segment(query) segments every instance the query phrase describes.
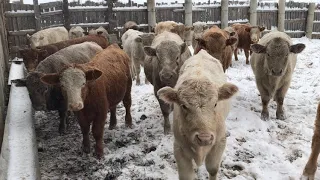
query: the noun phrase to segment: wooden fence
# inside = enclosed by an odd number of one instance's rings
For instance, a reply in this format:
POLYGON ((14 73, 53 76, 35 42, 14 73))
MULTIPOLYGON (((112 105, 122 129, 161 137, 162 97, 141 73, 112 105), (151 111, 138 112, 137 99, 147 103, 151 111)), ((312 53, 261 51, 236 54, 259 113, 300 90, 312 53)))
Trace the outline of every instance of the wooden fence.
MULTIPOLYGON (((35 32, 36 26, 33 8, 33 5, 15 4, 7 4, 6 9, 6 28, 9 34, 8 41, 11 53, 16 53, 18 47, 22 47, 27 45, 26 34, 31 34, 35 32)), ((106 15, 107 7, 102 4, 86 2, 85 7, 73 2, 69 4, 69 14, 71 26, 79 25, 87 30, 101 26, 109 29, 109 23, 106 15)), ((116 6, 112 9, 116 19, 115 26, 119 39, 121 35, 121 28, 127 20, 133 20, 147 31, 148 23, 148 14, 146 4, 142 4, 131 3, 137 7, 128 7, 128 4, 115 3, 116 6)), ((301 37, 305 35, 307 14, 308 14, 308 3, 295 3, 291 2, 286 4, 285 21, 285 31, 292 37, 301 37)), ((52 2, 39 5, 41 29, 57 26, 63 26, 64 20, 62 6, 62 2, 52 2)), ((193 22, 201 21, 206 22, 210 25, 216 25, 220 26, 221 12, 220 4, 214 2, 214 4, 193 4, 193 22)), ((278 23, 278 16, 277 3, 272 4, 258 4, 257 13, 257 24, 266 27, 267 31, 276 28, 278 23)), ((184 23, 184 11, 183 4, 165 4, 164 3, 156 5, 156 16, 157 22, 161 21, 172 20, 178 22, 184 23)), ((237 2, 229 3, 228 13, 229 25, 236 23, 245 23, 249 21, 250 11, 249 4, 237 2)), ((320 11, 316 10, 315 15, 313 31, 313 38, 320 38, 320 11)))

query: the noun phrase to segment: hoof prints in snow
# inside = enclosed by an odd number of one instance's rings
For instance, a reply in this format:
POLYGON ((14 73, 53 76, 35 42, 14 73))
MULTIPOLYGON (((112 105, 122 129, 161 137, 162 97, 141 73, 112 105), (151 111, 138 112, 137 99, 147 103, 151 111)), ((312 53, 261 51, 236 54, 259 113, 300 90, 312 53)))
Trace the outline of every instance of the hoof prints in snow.
MULTIPOLYGON (((320 97, 320 62, 318 58, 320 54, 320 40, 309 40, 305 38, 294 39, 294 43, 306 43, 306 49, 299 55, 291 86, 284 101, 284 108, 288 119, 284 120, 276 120, 276 103, 272 100, 269 107, 270 118, 267 122, 260 119, 261 107, 261 98, 256 88, 255 80, 250 65, 245 65, 245 58, 243 52, 239 57, 239 61, 233 61, 233 66, 227 70, 228 80, 239 87, 239 93, 232 101, 231 111, 226 121, 227 131, 227 143, 218 179, 227 180, 225 179, 268 180, 299 179, 310 154, 316 108, 320 97)), ((39 156, 42 179, 46 180, 63 179, 104 179, 108 180, 115 179, 119 180, 142 179, 177 180, 178 178, 175 159, 173 155, 173 139, 172 134, 163 136, 163 118, 157 101, 153 94, 153 85, 143 85, 139 86, 133 85, 132 92, 132 114, 134 126, 131 130, 124 125, 124 115, 125 111, 121 103, 117 109, 118 126, 113 130, 109 130, 109 113, 104 134, 104 147, 105 157, 99 161, 94 157, 94 140, 91 135, 91 154, 81 153, 82 135, 76 119, 71 117, 70 127, 64 135, 60 136, 58 132, 59 118, 56 112, 36 112, 36 118, 37 122, 36 129, 38 139, 41 143, 39 147, 39 156)), ((207 171, 203 165, 197 172, 199 179, 208 179, 207 171)), ((319 169, 315 177, 320 177, 319 169)))

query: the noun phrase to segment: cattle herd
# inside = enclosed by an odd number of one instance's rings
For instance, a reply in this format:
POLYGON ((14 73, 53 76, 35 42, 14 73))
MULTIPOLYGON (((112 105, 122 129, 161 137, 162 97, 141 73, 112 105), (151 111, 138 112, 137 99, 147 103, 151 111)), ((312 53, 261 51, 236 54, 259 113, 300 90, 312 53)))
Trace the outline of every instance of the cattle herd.
MULTIPOLYGON (((121 45, 108 43, 108 32, 102 27, 86 32, 79 26, 73 27, 68 31, 63 27, 58 27, 42 30, 28 37, 30 44, 30 48, 19 50, 28 73, 25 79, 19 81, 27 87, 34 110, 58 110, 60 118, 59 132, 63 135, 68 125, 68 117, 72 112, 77 117, 83 136, 83 152, 90 153, 89 131, 92 123, 92 133, 95 140, 95 153, 98 159, 103 157, 103 143, 104 125, 109 111, 110 119, 109 129, 115 128, 117 124, 116 112, 117 104, 123 102, 125 109, 125 123, 127 127, 132 128, 131 105, 131 93, 132 81, 136 79, 136 84, 140 85, 140 70, 143 66, 146 78, 145 84, 151 83, 154 88, 154 94, 159 102, 164 121, 164 135, 173 132, 174 136, 173 148, 180 180, 195 179, 192 160, 199 166, 204 163, 211 179, 217 179, 217 175, 226 145, 226 127, 225 123, 230 107, 230 98, 238 92, 238 86, 227 82, 225 71, 232 65, 232 54, 237 61, 238 49, 244 50, 247 65, 250 57, 250 63, 256 80, 256 84, 261 96, 262 105, 261 120, 269 120, 268 103, 272 97, 277 103, 276 118, 282 120, 286 118, 283 107, 284 98, 289 87, 297 59, 297 54, 304 50, 305 44, 293 44, 291 38, 283 32, 275 31, 269 32, 260 39, 264 27, 238 23, 224 29, 214 26, 209 28, 206 23, 198 22, 191 27, 171 21, 157 23, 152 32, 146 33, 141 31, 140 27, 134 21, 129 21, 124 26, 124 32, 121 38, 121 45), (168 115, 173 111, 173 124, 172 130, 168 115), (194 52, 193 56, 187 45, 192 45, 194 52), (190 39, 193 43, 187 44, 186 39, 190 39)), ((320 150, 320 103, 317 112, 316 128, 313 139, 311 155, 303 174, 314 180, 318 155, 320 150)))

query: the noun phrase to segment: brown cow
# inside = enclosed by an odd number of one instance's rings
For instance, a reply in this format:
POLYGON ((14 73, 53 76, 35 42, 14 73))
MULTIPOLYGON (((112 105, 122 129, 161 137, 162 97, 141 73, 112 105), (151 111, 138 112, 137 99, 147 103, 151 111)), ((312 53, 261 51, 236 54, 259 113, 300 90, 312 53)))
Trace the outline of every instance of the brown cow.
POLYGON ((260 34, 263 30, 264 32, 265 27, 259 26, 251 26, 249 23, 245 24, 235 23, 237 24, 233 24, 232 27, 236 32, 238 35, 238 43, 237 47, 234 51, 235 60, 238 61, 237 52, 238 54, 238 49, 243 49, 245 53, 246 59, 246 64, 249 64, 249 50, 250 52, 250 56, 252 53, 252 51, 250 51, 250 45, 258 42, 260 38, 260 34))
POLYGON ((308 180, 314 180, 315 176, 315 173, 317 169, 317 161, 320 151, 320 104, 319 102, 317 110, 317 114, 315 122, 315 126, 314 133, 312 140, 312 145, 311 149, 312 149, 309 159, 305 167, 303 172, 303 176, 306 176, 308 180))
POLYGON ((225 30, 223 30, 216 26, 212 26, 210 29, 206 30, 202 36, 202 37, 197 39, 198 43, 198 45, 194 52, 194 54, 196 54, 202 49, 206 50, 210 55, 214 57, 220 61, 223 67, 224 73, 231 64, 232 60, 232 49, 231 45, 233 45, 237 40, 236 38, 232 36, 234 34, 230 33, 225 30))
POLYGON ((129 67, 130 60, 127 54, 116 45, 110 45, 110 46, 98 54, 89 62, 85 64, 73 64, 63 69, 60 73, 46 74, 40 79, 44 82, 52 85, 59 84, 67 102, 68 110, 76 112, 83 136, 83 149, 85 153, 90 153, 90 142, 89 137, 90 125, 92 121, 92 130, 93 136, 96 142, 96 154, 99 159, 103 156, 103 138, 104 126, 107 115, 107 112, 110 108, 111 116, 109 129, 113 129, 117 125, 116 114, 116 107, 119 102, 122 101, 126 110, 125 122, 127 127, 132 127, 132 119, 130 110, 131 106, 131 92, 132 82, 129 67))
POLYGON ((89 41, 94 42, 95 42, 99 45, 104 49, 105 48, 109 45, 108 41, 105 37, 98 35, 88 35, 90 36, 86 36, 68 40, 56 43, 43 46, 39 46, 35 49, 22 49, 20 50, 20 54, 22 55, 24 63, 28 71, 34 71, 38 64, 47 57, 62 49, 71 45, 77 44, 89 41))

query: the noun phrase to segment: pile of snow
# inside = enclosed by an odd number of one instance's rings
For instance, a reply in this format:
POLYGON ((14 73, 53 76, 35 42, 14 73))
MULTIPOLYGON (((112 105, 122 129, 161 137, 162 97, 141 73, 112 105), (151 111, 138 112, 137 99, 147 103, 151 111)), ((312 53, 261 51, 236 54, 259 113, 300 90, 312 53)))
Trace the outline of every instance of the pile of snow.
MULTIPOLYGON (((255 179, 264 180, 274 180, 293 179, 298 180, 310 154, 316 108, 320 98, 320 62, 318 58, 320 54, 320 40, 310 40, 306 38, 294 39, 294 43, 306 43, 306 49, 299 55, 291 86, 285 99, 284 106, 287 117, 284 121, 275 119, 276 104, 273 100, 269 106, 271 120, 265 121, 260 120, 261 106, 260 97, 250 65, 245 65, 245 58, 243 53, 239 55, 239 61, 233 61, 232 67, 227 70, 228 81, 237 85, 240 91, 237 96, 233 98, 231 111, 226 121, 228 133, 227 144, 219 174, 219 179, 251 180, 255 179)), ((58 131, 59 118, 56 113, 37 112, 35 117, 37 121, 37 136, 43 147, 39 153, 42 179, 116 179, 120 180, 139 179, 155 179, 174 180, 178 179, 176 163, 173 154, 173 135, 163 136, 163 118, 157 101, 153 93, 153 85, 133 86, 132 91, 132 114, 134 125, 134 129, 127 129, 124 125, 124 115, 125 111, 121 103, 117 109, 118 128, 114 130, 108 130, 109 114, 104 133, 105 153, 104 159, 100 161, 96 160, 94 154, 84 155, 81 149, 82 135, 76 120, 72 120, 70 129, 66 135, 59 136, 58 131)), ((207 173, 203 165, 197 173, 199 179, 207 179, 207 173)), ((94 141, 91 137, 92 152, 94 141)), ((320 177, 319 170, 316 177, 320 177)))

